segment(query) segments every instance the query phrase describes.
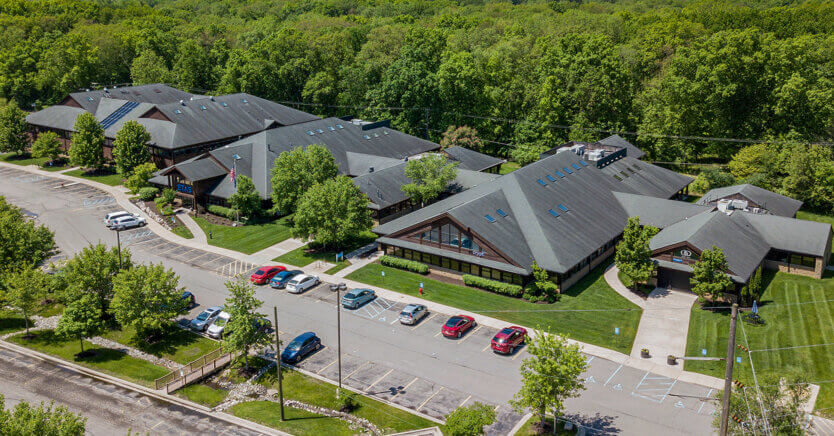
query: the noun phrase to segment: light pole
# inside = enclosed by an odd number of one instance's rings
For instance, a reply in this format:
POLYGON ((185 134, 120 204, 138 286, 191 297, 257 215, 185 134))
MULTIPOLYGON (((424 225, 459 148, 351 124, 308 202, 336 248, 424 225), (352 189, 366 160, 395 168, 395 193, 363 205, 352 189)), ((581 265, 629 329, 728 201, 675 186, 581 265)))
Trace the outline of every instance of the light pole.
POLYGON ((122 260, 120 242, 120 230, 117 226, 112 229, 116 232, 117 238, 117 242, 119 261, 119 268, 121 271, 122 267, 122 260))
MULTIPOLYGON (((237 160, 240 160, 241 158, 239 155, 235 154, 231 157, 233 157, 233 175, 234 173, 233 181, 234 187, 236 192, 237 185, 236 181, 237 177, 236 164, 237 160)), ((240 222, 239 221, 239 211, 236 207, 235 212, 236 210, 236 223, 240 222)))
POLYGON ((338 371, 338 382, 337 399, 342 388, 342 375, 341 352, 341 333, 340 314, 341 310, 340 297, 340 291, 344 291, 347 288, 345 283, 341 283, 337 284, 331 284, 330 287, 331 291, 336 291, 337 326, 337 349, 338 371))
POLYGON ((278 390, 280 405, 280 417, 281 421, 285 421, 284 405, 282 383, 282 373, 280 351, 280 347, 279 332, 277 320, 277 308, 278 307, 274 306, 274 319, 275 337, 276 355, 275 355, 277 367, 278 386, 278 390))

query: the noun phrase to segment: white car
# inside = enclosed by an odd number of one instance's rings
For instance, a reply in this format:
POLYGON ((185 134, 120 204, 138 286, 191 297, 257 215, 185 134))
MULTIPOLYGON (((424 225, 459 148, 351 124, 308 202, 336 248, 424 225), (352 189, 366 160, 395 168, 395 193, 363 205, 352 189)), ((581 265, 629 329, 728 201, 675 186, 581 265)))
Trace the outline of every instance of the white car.
POLYGON ((133 215, 117 218, 116 218, 110 226, 111 229, 116 230, 124 230, 136 227, 144 226, 146 224, 146 220, 144 218, 133 215))
POLYGON ((110 227, 116 219, 124 217, 133 216, 135 215, 123 210, 122 211, 112 212, 107 214, 104 219, 104 222, 107 227, 110 227))
POLYGON ((223 311, 215 317, 214 322, 207 328, 206 333, 211 337, 217 339, 221 338, 226 325, 227 325, 231 315, 227 312, 223 311))
POLYGON ((317 276, 302 274, 294 277, 287 283, 286 288, 288 292, 296 294, 301 293, 316 286, 320 284, 320 280, 317 276))

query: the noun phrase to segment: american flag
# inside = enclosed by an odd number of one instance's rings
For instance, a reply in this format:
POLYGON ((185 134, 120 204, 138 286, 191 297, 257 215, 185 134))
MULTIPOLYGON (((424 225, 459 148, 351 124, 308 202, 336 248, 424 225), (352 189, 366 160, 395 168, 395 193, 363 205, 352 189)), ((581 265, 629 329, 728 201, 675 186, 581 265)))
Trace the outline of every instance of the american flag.
POLYGON ((229 174, 231 180, 233 181, 235 187, 236 189, 236 173, 234 167, 229 174))

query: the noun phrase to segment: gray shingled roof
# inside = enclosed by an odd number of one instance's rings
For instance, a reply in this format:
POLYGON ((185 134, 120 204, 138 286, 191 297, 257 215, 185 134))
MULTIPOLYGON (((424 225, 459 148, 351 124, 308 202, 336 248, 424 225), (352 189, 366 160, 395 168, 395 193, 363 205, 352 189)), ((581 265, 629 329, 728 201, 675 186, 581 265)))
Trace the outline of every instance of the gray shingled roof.
MULTIPOLYGON (((533 259, 547 270, 562 273, 566 272, 609 241, 621 233, 628 216, 612 192, 640 193, 632 185, 619 182, 591 163, 587 167, 580 164, 581 158, 572 153, 558 153, 491 181, 482 184, 377 227, 374 231, 379 235, 386 236, 417 224, 448 214, 493 244, 515 263, 528 270, 533 259), (571 168, 572 173, 560 178, 554 171, 564 172, 563 167, 571 168), (500 208, 509 214, 501 218, 495 211, 500 208), (497 219, 490 223, 484 217, 488 213, 497 219), (566 213, 558 208, 559 203, 570 209, 566 213), (550 208, 561 215, 556 218, 549 213, 550 208), (581 169, 576 171, 571 164, 578 164, 581 169), (554 178, 555 182, 548 180, 547 174, 554 178), (542 180, 546 186, 539 184, 537 180, 542 180)), ((652 165, 640 162, 645 171, 653 171, 652 165)), ((472 256, 472 263, 482 264, 477 257, 472 256)))
POLYGON ((487 155, 473 150, 458 146, 453 146, 443 150, 449 157, 453 161, 459 162, 459 168, 474 171, 483 171, 506 162, 506 160, 487 155))
POLYGON ((740 225, 752 227, 768 245, 775 249, 821 257, 826 256, 827 245, 832 233, 832 228, 829 224, 765 214, 758 214, 736 211, 729 216, 740 225))
POLYGON ((642 150, 632 144, 620 136, 615 134, 608 137, 598 141, 600 143, 604 145, 623 147, 627 149, 627 155, 633 158, 638 159, 642 158, 645 154, 642 150))
POLYGON ((160 172, 159 175, 167 175, 171 170, 175 169, 192 182, 210 179, 227 174, 226 170, 221 167, 213 160, 209 158, 204 158, 178 164, 160 172))
POLYGON ((706 193, 698 202, 698 204, 710 204, 728 196, 739 194, 758 204, 772 213, 778 215, 788 217, 794 217, 796 213, 801 207, 804 202, 749 184, 736 185, 713 189, 706 193))
POLYGON ((70 97, 80 104, 84 110, 93 113, 97 113, 97 108, 102 99, 117 99, 126 100, 143 103, 158 104, 177 102, 180 100, 187 100, 194 95, 190 93, 174 88, 164 84, 149 84, 143 85, 115 88, 109 88, 107 93, 103 89, 71 93, 70 97))
POLYGON ((619 183, 627 186, 637 193, 662 198, 669 198, 692 182, 692 178, 661 167, 645 163, 628 155, 624 158, 614 161, 600 170, 619 183), (618 176, 619 180, 613 176, 618 176))
POLYGON ((26 116, 26 122, 32 125, 43 126, 61 130, 72 131, 77 116, 85 112, 83 109, 69 106, 59 105, 51 106, 30 114, 26 116))
POLYGON ((650 225, 659 228, 663 228, 683 220, 705 212, 713 210, 714 206, 705 206, 693 204, 687 202, 664 199, 648 196, 615 192, 614 195, 628 215, 631 217, 638 216, 642 225, 650 225))

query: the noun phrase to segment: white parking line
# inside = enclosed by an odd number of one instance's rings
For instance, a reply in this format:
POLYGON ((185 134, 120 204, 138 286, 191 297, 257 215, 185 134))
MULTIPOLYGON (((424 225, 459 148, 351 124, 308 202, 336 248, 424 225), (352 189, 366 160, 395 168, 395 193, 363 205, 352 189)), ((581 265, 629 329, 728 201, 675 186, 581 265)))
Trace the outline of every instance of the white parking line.
POLYGON ((491 346, 491 344, 487 344, 481 351, 482 352, 484 352, 488 350, 491 346))
POLYGON ((440 392, 445 388, 442 385, 439 389, 430 396, 421 404, 415 409, 419 411, 419 409, 423 408, 425 405, 426 404, 440 392))
POLYGON ((371 362, 369 361, 367 361, 361 365, 345 377, 342 379, 346 380, 356 373, 362 368, 371 362))
POLYGON ((472 395, 469 395, 466 399, 462 401, 458 407, 460 408, 461 407, 470 399, 472 398, 472 395))
POLYGON ((474 335, 482 326, 480 325, 478 325, 475 330, 474 330, 470 332, 464 337, 458 342, 463 342, 474 335))
POLYGON ((414 379, 402 388, 401 391, 404 391, 414 383, 418 380, 419 380, 419 377, 415 377, 415 379, 414 379))
POLYGON ((392 325, 399 321, 399 318, 398 318, 394 317, 396 318, 390 323, 392 325))
MULTIPOLYGON (((706 403, 706 401, 701 400, 701 403, 698 409, 697 414, 700 414, 703 407, 706 403)), ((715 390, 711 388, 707 394, 706 398, 711 398, 712 392, 715 390)))
POLYGON ((432 313, 429 317, 420 322, 415 326, 411 329, 413 330, 417 329, 417 328, 426 323, 435 316, 438 314, 436 313, 432 313))
POLYGON ((337 362, 338 362, 339 359, 337 359, 335 360, 329 364, 322 368, 317 371, 316 370, 316 374, 320 374, 323 371, 331 366, 337 362))
POLYGON ((614 377, 622 368, 624 366, 621 364, 611 375, 606 381, 603 386, 606 386, 614 377))
POLYGON ((365 391, 368 392, 371 388, 377 384, 394 371, 394 369, 392 368, 381 377, 379 378, 366 388, 365 391))

